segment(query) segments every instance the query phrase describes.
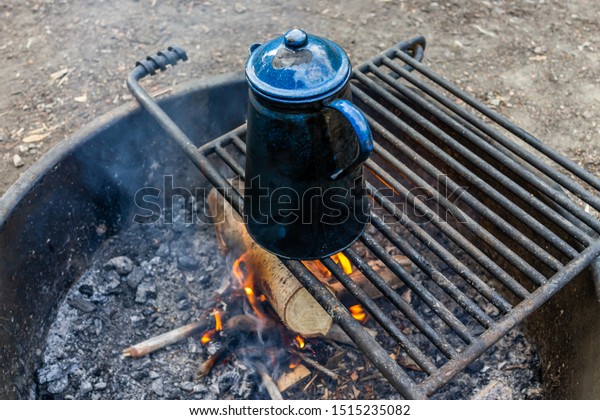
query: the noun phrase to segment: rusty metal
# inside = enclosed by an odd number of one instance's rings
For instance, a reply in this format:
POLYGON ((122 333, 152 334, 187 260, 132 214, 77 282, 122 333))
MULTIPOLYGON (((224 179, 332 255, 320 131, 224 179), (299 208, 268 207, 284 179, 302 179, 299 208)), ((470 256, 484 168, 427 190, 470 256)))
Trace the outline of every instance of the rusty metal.
MULTIPOLYGON (((586 204, 600 212, 600 180, 465 93, 421 63, 425 42, 421 36, 398 44, 355 69, 351 87, 356 102, 368 118, 376 140, 373 157, 366 164, 367 189, 374 203, 370 229, 345 254, 356 268, 362 272, 383 295, 376 303, 330 258, 321 261, 392 340, 422 369, 422 374, 405 370, 390 357, 380 341, 368 334, 349 312, 299 261, 282 261, 390 382, 406 398, 425 398, 433 394, 507 333, 517 326, 600 255, 600 221, 583 208, 586 204), (403 283, 404 290, 410 290, 414 297, 410 302, 390 286, 369 266, 367 259, 380 259, 403 283), (396 252, 407 256, 415 266, 412 273, 392 258, 396 252), (383 307, 383 300, 403 317, 402 328, 383 307), (457 105, 457 99, 472 109, 457 105)), ((197 148, 136 83, 148 71, 138 66, 128 81, 131 91, 238 212, 244 200, 226 179, 236 175, 244 179, 245 125, 197 148)))

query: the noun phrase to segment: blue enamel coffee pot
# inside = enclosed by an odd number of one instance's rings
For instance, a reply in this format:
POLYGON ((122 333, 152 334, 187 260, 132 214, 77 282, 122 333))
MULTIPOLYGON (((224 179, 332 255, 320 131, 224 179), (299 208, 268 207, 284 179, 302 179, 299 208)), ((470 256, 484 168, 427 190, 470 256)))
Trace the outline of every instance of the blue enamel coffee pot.
POLYGON ((351 67, 346 53, 336 44, 326 39, 311 35, 299 29, 294 29, 264 44, 252 44, 246 67, 246 77, 250 87, 247 130, 244 209, 248 232, 257 243, 274 254, 291 259, 312 260, 332 255, 348 247, 360 236, 369 220, 369 201, 363 186, 362 167, 372 151, 373 141, 368 122, 362 113, 351 101, 349 82, 351 67))

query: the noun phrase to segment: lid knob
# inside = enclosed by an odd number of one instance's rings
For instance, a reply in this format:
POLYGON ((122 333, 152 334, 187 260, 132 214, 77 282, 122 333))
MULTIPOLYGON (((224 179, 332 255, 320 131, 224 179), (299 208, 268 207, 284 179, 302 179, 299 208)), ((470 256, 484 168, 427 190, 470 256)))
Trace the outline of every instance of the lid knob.
POLYGON ((284 40, 285 46, 292 49, 299 48, 307 44, 308 38, 307 33, 300 29, 293 29, 289 31, 284 35, 284 40))

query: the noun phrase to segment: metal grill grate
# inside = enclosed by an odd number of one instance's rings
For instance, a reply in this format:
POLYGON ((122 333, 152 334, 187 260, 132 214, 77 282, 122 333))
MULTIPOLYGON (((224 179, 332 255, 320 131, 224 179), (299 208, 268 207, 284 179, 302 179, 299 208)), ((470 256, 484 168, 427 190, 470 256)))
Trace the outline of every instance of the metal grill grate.
MULTIPOLYGON (((397 45, 355 69, 352 82, 353 99, 368 117, 376 142, 372 158, 366 163, 366 187, 374 202, 370 228, 345 254, 384 296, 375 303, 330 257, 321 261, 368 312, 389 339, 394 340, 423 372, 406 371, 390 357, 381 342, 370 335, 300 261, 282 261, 399 392, 405 398, 422 398, 430 396, 558 291, 600 254, 600 222, 581 206, 585 204, 600 212, 600 180, 420 64, 426 40, 421 36, 397 45), (366 261, 378 258, 399 278, 415 298, 409 300, 387 285, 366 261), (408 257, 416 268, 410 273, 392 257, 398 252, 408 257), (400 322, 388 309, 402 313, 400 322)), ((245 125, 197 149, 136 83, 148 73, 139 65, 128 81, 132 91, 236 210, 242 209, 242 196, 231 187, 223 170, 225 164, 230 174, 244 178, 245 125)))

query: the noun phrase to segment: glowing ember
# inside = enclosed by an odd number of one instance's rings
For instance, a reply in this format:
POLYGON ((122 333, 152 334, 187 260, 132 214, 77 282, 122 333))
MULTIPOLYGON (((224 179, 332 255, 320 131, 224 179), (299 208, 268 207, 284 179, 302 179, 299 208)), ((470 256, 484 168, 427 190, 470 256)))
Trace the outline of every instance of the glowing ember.
POLYGON ((216 332, 216 330, 212 329, 210 330, 209 330, 201 337, 200 342, 204 345, 205 345, 211 341, 216 332))
POLYGON ((298 358, 293 358, 290 362, 288 366, 291 370, 295 369, 300 363, 300 359, 298 358))
POLYGON ((356 320, 360 322, 365 320, 367 314, 366 313, 360 304, 357 304, 350 307, 349 306, 349 310, 351 314, 356 320))
POLYGON ((297 345, 300 349, 303 349, 305 347, 305 343, 304 339, 300 336, 299 335, 294 338, 294 339, 297 345))

